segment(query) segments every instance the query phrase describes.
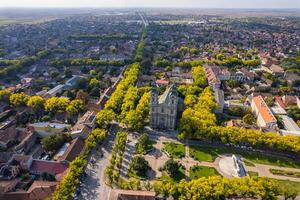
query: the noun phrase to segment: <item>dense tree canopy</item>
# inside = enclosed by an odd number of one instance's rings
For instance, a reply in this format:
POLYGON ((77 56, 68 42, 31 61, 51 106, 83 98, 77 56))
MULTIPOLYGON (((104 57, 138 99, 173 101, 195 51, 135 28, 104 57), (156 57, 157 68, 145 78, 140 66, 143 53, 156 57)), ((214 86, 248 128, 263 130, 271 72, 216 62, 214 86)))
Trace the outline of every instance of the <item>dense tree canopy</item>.
POLYGON ((52 97, 48 99, 47 99, 44 105, 46 111, 54 113, 60 113, 65 112, 71 101, 66 98, 62 97, 52 97))
POLYGON ((35 110, 38 110, 43 109, 45 100, 42 97, 38 96, 31 96, 28 101, 27 104, 27 106, 35 110))
POLYGON ((259 198, 273 200, 277 199, 282 192, 278 184, 274 181, 268 179, 262 178, 250 178, 246 177, 242 178, 232 178, 234 179, 223 178, 219 176, 212 176, 212 177, 196 179, 191 181, 187 181, 183 180, 178 183, 169 180, 163 181, 157 181, 154 186, 155 191, 159 194, 161 194, 166 197, 172 196, 176 199, 188 200, 186 199, 195 200, 219 199, 234 198, 259 198))
POLYGON ((17 107, 20 106, 26 105, 26 103, 27 103, 29 99, 29 95, 28 95, 24 93, 13 93, 15 94, 11 94, 9 98, 10 104, 17 107))
POLYGON ((143 156, 134 156, 131 161, 129 165, 129 173, 131 173, 140 177, 146 177, 147 172, 150 168, 148 161, 147 162, 143 156))

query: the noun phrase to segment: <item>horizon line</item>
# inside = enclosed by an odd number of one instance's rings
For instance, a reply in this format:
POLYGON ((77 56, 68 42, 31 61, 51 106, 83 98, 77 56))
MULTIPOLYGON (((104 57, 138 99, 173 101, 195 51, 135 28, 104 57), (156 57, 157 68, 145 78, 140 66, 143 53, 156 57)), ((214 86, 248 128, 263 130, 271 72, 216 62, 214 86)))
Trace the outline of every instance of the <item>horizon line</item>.
POLYGON ((263 7, 259 8, 251 7, 190 7, 170 6, 171 7, 164 6, 160 6, 162 7, 156 6, 136 6, 138 7, 130 6, 106 6, 108 7, 102 6, 94 6, 96 7, 88 6, 77 6, 73 7, 69 6, 68 7, 60 6, 62 7, 46 6, 45 7, 39 6, 13 6, 9 6, 1 7, 0 5, 0 9, 45 9, 43 8, 52 9, 102 9, 100 8, 109 9, 134 9, 141 8, 146 9, 144 8, 157 9, 175 9, 173 8, 182 9, 222 9, 226 10, 231 9, 240 9, 259 10, 265 9, 272 10, 299 10, 300 8, 300 7, 287 7, 283 8, 275 7, 263 7))

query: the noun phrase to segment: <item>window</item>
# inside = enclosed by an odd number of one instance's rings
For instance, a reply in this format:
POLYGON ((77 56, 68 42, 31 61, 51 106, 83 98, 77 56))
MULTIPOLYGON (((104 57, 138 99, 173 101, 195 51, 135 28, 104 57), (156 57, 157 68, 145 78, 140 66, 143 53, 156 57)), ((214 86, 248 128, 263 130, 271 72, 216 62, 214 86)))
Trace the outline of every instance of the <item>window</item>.
POLYGON ((164 113, 164 108, 161 108, 161 112, 164 113))
POLYGON ((172 108, 171 110, 171 114, 175 113, 174 112, 172 108))

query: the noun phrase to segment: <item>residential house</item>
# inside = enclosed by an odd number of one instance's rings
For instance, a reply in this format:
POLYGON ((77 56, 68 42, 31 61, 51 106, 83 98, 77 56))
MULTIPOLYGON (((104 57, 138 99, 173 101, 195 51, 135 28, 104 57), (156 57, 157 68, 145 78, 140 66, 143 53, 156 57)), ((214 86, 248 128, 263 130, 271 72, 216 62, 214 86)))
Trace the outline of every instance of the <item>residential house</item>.
POLYGON ((77 122, 71 129, 71 134, 72 138, 74 138, 79 137, 79 136, 83 138, 87 138, 87 137, 92 130, 96 125, 96 113, 92 111, 87 111, 77 122))
POLYGON ((58 94, 62 93, 64 91, 65 85, 61 84, 60 84, 55 87, 46 92, 46 94, 44 96, 45 98, 54 97, 58 94))
POLYGON ((79 137, 77 138, 72 140, 66 147, 63 151, 59 151, 59 153, 54 157, 56 157, 58 161, 68 161, 70 162, 74 160, 82 151, 84 147, 84 141, 79 137))
POLYGON ((62 133, 67 130, 70 129, 71 125, 67 124, 56 123, 46 122, 38 122, 36 123, 30 124, 27 126, 34 128, 34 130, 40 135, 38 136, 45 137, 53 134, 62 133))
POLYGON ((253 114, 257 117, 257 123, 260 127, 270 129, 276 129, 277 127, 277 121, 276 119, 262 97, 261 95, 252 97, 251 107, 252 109, 253 114))
POLYGON ((295 96, 290 96, 286 95, 282 97, 282 99, 286 107, 295 106, 297 106, 297 97, 295 96))

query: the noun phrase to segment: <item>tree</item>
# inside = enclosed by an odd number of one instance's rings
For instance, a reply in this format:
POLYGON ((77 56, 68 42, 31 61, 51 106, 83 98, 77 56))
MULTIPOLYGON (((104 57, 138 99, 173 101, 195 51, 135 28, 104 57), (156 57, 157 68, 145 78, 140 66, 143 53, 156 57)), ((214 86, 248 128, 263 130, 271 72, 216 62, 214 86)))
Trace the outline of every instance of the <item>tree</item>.
POLYGON ((274 106, 274 101, 272 97, 268 97, 265 99, 265 103, 266 103, 268 107, 270 107, 274 106))
POLYGON ((296 121, 300 120, 300 109, 296 106, 291 106, 290 108, 289 106, 288 113, 287 111, 289 117, 290 117, 292 118, 296 121))
POLYGON ((43 172, 41 175, 42 179, 48 181, 56 181, 56 179, 54 175, 52 174, 46 173, 48 172, 43 172))
POLYGON ((64 72, 66 78, 71 78, 72 76, 72 71, 69 67, 65 67, 64 72))
POLYGON ((76 95, 76 99, 79 100, 81 100, 85 103, 87 103, 89 99, 89 94, 83 91, 84 90, 79 90, 76 95))
POLYGON ((195 83, 194 84, 200 87, 204 88, 207 84, 205 73, 203 67, 199 66, 198 67, 194 67, 192 68, 192 72, 193 78, 195 83))
POLYGON ((136 153, 141 154, 146 154, 148 150, 150 150, 152 147, 151 140, 150 142, 148 134, 145 133, 141 135, 138 140, 135 147, 136 147, 136 153))
POLYGON ((251 125, 255 122, 255 118, 254 118, 253 114, 249 113, 250 114, 246 114, 243 118, 243 122, 247 124, 251 125))
POLYGON ((84 106, 84 102, 81 100, 73 100, 73 102, 72 100, 66 109, 66 111, 72 115, 75 115, 79 113, 83 110, 84 106))
POLYGON ((59 72, 55 71, 50 71, 50 77, 53 79, 57 78, 59 76, 59 72))
POLYGON ((47 99, 44 105, 46 111, 56 114, 54 113, 60 113, 65 112, 67 107, 69 106, 70 102, 71 101, 66 98, 60 97, 52 97, 48 99, 47 99))
POLYGON ((42 97, 38 96, 34 96, 30 97, 27 103, 27 106, 36 111, 43 109, 44 104, 45 100, 42 97))
POLYGON ((64 144, 65 140, 63 134, 53 134, 55 135, 51 135, 42 139, 42 144, 44 149, 48 152, 54 153, 64 144))
POLYGON ((23 93, 19 93, 11 94, 9 98, 10 104, 17 107, 19 106, 23 106, 27 104, 25 103, 27 103, 29 99, 29 95, 26 94, 22 92, 23 93))
POLYGON ((176 176, 181 166, 178 162, 172 159, 169 159, 164 165, 162 168, 162 170, 165 170, 171 178, 177 177, 176 176))
POLYGON ((100 86, 100 80, 99 82, 96 78, 92 78, 89 82, 89 87, 92 88, 99 88, 100 86))
POLYGON ((77 82, 76 88, 79 89, 86 89, 88 85, 88 80, 85 78, 80 78, 77 82))
POLYGON ((115 113, 111 110, 104 109, 97 113, 96 118, 97 123, 100 128, 108 128, 109 123, 113 121, 116 117, 115 113))
POLYGON ((2 90, 0 90, 0 101, 8 101, 11 94, 12 93, 8 90, 4 89, 2 90))
POLYGON ((147 162, 143 156, 134 156, 131 161, 129 165, 129 173, 131 173, 140 177, 146 177, 147 172, 150 168, 148 161, 147 162))

